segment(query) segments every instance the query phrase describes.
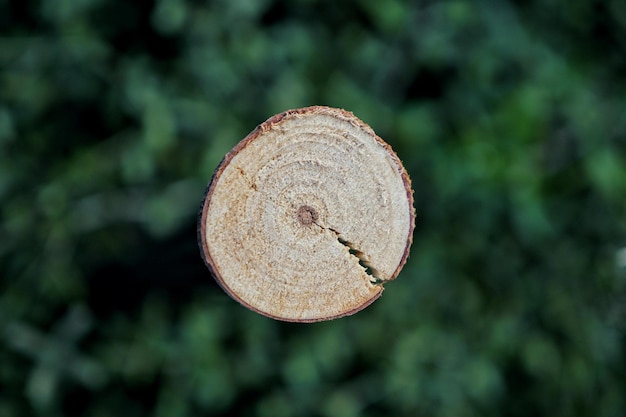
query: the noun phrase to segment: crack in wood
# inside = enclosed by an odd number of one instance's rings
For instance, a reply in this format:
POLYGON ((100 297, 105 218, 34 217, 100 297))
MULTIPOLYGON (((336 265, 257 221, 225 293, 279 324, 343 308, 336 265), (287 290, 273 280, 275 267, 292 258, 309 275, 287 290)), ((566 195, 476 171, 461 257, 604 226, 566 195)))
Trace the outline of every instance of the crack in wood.
POLYGON ((370 282, 375 285, 381 285, 388 281, 380 277, 380 272, 370 263, 369 259, 365 253, 356 248, 354 244, 340 237, 340 233, 336 230, 332 228, 322 226, 316 222, 315 223, 316 225, 323 229, 329 230, 335 234, 338 242, 345 246, 348 250, 349 254, 357 258, 359 265, 365 270, 366 274, 370 276, 370 282))

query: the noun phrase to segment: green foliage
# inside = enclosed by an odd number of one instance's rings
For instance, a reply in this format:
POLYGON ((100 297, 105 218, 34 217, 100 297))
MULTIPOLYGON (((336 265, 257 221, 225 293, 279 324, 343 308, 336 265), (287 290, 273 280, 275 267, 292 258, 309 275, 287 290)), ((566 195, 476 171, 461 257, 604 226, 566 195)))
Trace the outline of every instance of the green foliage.
POLYGON ((163 0, 146 1, 46 0, 0 3, 0 359, 0 416, 32 415, 137 416, 250 415, 269 416, 522 416, 620 416, 626 408, 626 260, 626 81, 626 3, 619 1, 470 2, 464 1, 163 0), (196 246, 196 214, 206 184, 222 156, 259 122, 278 112, 317 103, 353 110, 394 147, 412 176, 418 219, 410 261, 378 302, 354 316, 326 323, 298 325, 272 321, 240 307, 218 288, 203 265, 196 246))

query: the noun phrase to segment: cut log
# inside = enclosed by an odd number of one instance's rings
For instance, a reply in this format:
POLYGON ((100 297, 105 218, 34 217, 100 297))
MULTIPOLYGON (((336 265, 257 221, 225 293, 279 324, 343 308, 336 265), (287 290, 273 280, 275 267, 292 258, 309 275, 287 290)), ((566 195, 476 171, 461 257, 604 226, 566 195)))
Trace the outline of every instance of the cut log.
POLYGON ((415 218, 410 180, 401 162, 389 145, 376 135, 372 129, 348 111, 326 107, 316 106, 280 113, 261 124, 227 154, 217 168, 208 186, 199 217, 199 242, 204 260, 217 281, 231 297, 254 311, 279 320, 305 322, 327 320, 352 314, 366 307, 381 295, 385 283, 396 278, 406 261, 412 240, 415 218))

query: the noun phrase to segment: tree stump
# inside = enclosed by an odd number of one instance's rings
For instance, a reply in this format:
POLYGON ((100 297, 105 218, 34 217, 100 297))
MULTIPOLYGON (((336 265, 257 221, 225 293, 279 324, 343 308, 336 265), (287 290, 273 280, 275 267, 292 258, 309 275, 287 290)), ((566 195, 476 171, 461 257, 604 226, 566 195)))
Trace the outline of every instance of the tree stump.
POLYGON ((366 307, 381 295, 384 284, 397 276, 406 261, 412 240, 415 218, 410 180, 401 162, 389 145, 376 135, 371 128, 349 112, 333 108, 317 106, 283 112, 272 117, 260 125, 230 151, 216 169, 206 191, 199 219, 199 242, 204 260, 220 286, 234 299, 254 311, 279 320, 305 322, 328 320, 352 314, 366 307))

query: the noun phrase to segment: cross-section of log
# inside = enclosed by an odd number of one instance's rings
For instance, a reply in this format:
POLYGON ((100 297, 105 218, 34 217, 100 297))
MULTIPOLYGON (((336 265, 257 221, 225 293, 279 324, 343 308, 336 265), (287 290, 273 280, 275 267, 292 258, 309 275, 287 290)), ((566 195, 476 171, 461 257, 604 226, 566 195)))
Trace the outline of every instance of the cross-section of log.
POLYGON ((332 319, 352 314, 366 307, 381 295, 384 284, 397 276, 406 261, 411 243, 415 217, 410 180, 401 162, 389 145, 376 135, 371 128, 349 112, 333 108, 316 106, 280 113, 261 124, 228 153, 217 168, 207 189, 199 219, 199 242, 204 260, 219 284, 234 299, 253 310, 278 320, 308 322, 332 319))

